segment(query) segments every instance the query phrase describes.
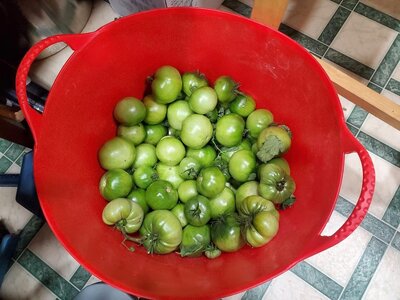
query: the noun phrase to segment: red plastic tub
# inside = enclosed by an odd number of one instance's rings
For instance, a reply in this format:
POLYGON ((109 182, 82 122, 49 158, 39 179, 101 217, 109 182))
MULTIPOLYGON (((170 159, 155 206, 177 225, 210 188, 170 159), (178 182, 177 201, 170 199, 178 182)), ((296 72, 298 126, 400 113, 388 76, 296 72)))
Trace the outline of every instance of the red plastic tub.
POLYGON ((339 100, 331 82, 320 66, 306 50, 282 34, 246 18, 219 11, 190 8, 175 8, 144 12, 117 20, 92 33, 86 34, 53 36, 33 46, 22 61, 17 74, 17 90, 20 104, 33 132, 35 140, 34 175, 38 194, 43 211, 51 228, 59 240, 77 261, 98 278, 126 292, 148 298, 190 299, 218 298, 246 290, 271 279, 305 258, 324 250, 343 240, 356 229, 367 212, 374 188, 374 169, 368 153, 346 128, 339 100), (272 242, 261 248, 253 249, 246 247, 236 253, 224 254, 214 261, 206 258, 182 258, 178 255, 148 255, 141 246, 133 254, 121 245, 121 233, 102 224, 101 213, 105 203, 98 192, 98 182, 103 172, 97 160, 97 151, 104 142, 115 135, 116 127, 111 113, 116 102, 127 95, 143 97, 145 78, 159 67, 166 64, 173 65, 181 71, 202 70, 212 83, 218 75, 228 74, 241 83, 241 89, 255 97, 258 107, 265 107, 272 111, 277 121, 286 123, 293 132, 293 145, 287 156, 298 187, 296 191, 297 201, 292 208, 282 212, 279 232, 272 242), (64 41, 75 51, 61 71, 52 87, 43 115, 33 110, 27 103, 25 81, 31 64, 40 52, 50 45, 64 41), (341 183, 345 154, 355 152, 359 155, 363 169, 363 180, 361 194, 356 207, 341 229, 331 236, 320 235, 334 208, 341 183))

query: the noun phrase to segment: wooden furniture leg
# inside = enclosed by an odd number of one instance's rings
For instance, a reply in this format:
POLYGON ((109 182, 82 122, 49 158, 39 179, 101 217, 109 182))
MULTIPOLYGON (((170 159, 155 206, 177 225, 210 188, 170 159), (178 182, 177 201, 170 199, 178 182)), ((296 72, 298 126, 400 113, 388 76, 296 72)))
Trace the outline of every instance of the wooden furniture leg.
MULTIPOLYGON (((400 105, 390 100, 369 88, 323 60, 316 58, 331 79, 338 93, 350 101, 361 107, 373 115, 397 129, 400 130, 400 105)), ((251 18, 277 30, 285 13, 288 0, 254 0, 253 10, 251 16, 251 18)))

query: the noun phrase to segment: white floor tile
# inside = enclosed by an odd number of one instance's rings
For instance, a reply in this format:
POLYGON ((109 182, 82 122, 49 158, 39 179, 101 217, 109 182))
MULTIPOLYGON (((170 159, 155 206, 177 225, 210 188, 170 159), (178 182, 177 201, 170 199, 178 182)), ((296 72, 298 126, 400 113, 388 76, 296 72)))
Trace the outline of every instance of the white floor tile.
POLYGON ((101 282, 101 280, 94 276, 91 276, 90 278, 85 285, 85 287, 98 282, 101 282))
POLYGON ((396 300, 400 299, 400 251, 396 250, 390 246, 382 259, 378 268, 371 281, 363 299, 366 300, 374 300, 378 299, 391 300, 396 300))
POLYGON ((16 233, 22 230, 27 223, 29 221, 33 214, 22 206, 16 202, 15 198, 16 194, 16 187, 2 187, 0 190, 0 201, 1 205, 0 214, 0 219, 3 220, 9 231, 16 233))
MULTIPOLYGON (((345 286, 350 278, 372 235, 367 232, 367 231, 360 227, 359 227, 348 237, 337 245, 307 259, 308 262, 341 285, 345 286)), ((331 235, 347 220, 343 216, 336 212, 334 212, 327 226, 324 231, 324 235, 331 235)))
POLYGON ((22 168, 15 163, 13 163, 6 172, 6 174, 19 174, 21 169, 22 168))
POLYGON ((400 105, 400 96, 393 93, 389 91, 385 90, 383 90, 381 94, 391 100, 399 105, 400 105))
MULTIPOLYGON (((385 160, 370 152, 369 153, 374 165, 376 177, 376 184, 373 199, 370 207, 369 212, 379 218, 382 218, 400 183, 400 169, 385 160)), ((357 155, 353 153, 345 156, 345 166, 342 185, 340 191, 340 195, 351 202, 356 203, 360 194, 361 188, 361 179, 362 177, 361 164, 357 155)))
POLYGON ((301 279, 294 274, 289 271, 281 275, 273 280, 270 285, 266 293, 263 298, 263 300, 305 300, 303 299, 312 300, 319 300, 328 299, 328 298, 301 279))
POLYGON ((344 54, 372 68, 376 69, 390 47, 397 35, 397 32, 387 27, 356 13, 352 13, 347 20, 331 45, 332 48, 339 51, 344 54))
POLYGON ((221 299, 225 300, 241 300, 242 296, 246 293, 244 292, 240 293, 227 297, 221 299))
POLYGON ((57 297, 49 290, 45 287, 35 278, 28 272, 17 263, 14 263, 6 275, 4 281, 0 290, 0 299, 9 300, 32 300, 36 299, 45 300, 53 300, 57 297))
POLYGON ((400 61, 397 65, 397 66, 391 77, 394 79, 398 81, 400 81, 400 61))
POLYGON ((327 0, 290 0, 285 15, 283 19, 283 23, 315 39, 317 39, 334 14, 338 6, 337 4, 331 1, 327 0))
POLYGON ((390 146, 400 152, 400 131, 391 126, 374 116, 369 114, 363 124, 361 128, 362 131, 384 143, 390 146))
POLYGON ((50 229, 46 223, 28 246, 29 249, 39 257, 55 271, 66 279, 69 280, 79 265, 74 259, 65 249, 59 242, 54 235, 50 229))

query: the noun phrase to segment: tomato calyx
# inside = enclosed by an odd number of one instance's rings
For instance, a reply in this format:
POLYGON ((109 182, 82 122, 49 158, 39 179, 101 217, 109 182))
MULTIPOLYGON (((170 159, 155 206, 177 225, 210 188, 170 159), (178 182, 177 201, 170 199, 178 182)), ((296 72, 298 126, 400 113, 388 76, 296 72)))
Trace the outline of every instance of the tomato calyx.
POLYGON ((275 135, 271 135, 266 138, 266 139, 259 150, 256 155, 261 161, 265 163, 281 153, 285 151, 285 146, 281 140, 275 135))
POLYGON ((206 248, 204 252, 204 254, 207 258, 212 259, 214 259, 220 256, 222 252, 212 243, 210 243, 206 248))
POLYGON ((285 210, 289 208, 295 203, 296 199, 296 197, 292 194, 290 197, 285 200, 278 206, 280 210, 285 210))

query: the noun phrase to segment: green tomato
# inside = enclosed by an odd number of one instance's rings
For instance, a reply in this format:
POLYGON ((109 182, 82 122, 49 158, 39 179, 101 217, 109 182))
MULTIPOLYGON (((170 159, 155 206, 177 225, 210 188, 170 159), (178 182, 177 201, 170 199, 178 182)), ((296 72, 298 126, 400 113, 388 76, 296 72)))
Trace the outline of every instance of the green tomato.
POLYGON ((148 95, 144 97, 143 102, 146 108, 146 117, 144 118, 144 122, 148 124, 153 125, 161 123, 165 118, 167 113, 167 106, 164 104, 159 103, 155 101, 153 96, 152 95, 148 95))
POLYGON ((209 201, 211 209, 211 218, 215 218, 220 216, 224 214, 233 213, 235 210, 235 195, 231 188, 225 187, 223 191, 219 194, 216 196, 209 199, 209 201))
POLYGON ((260 183, 258 189, 259 194, 264 198, 271 201, 276 204, 280 204, 291 196, 294 192, 296 187, 295 182, 292 177, 285 172, 282 168, 274 164, 266 164, 261 167, 259 171, 260 183))
POLYGON ((234 179, 240 182, 244 182, 248 180, 251 174, 254 173, 256 165, 256 158, 251 150, 240 150, 233 154, 229 162, 229 172, 234 179))
POLYGON ((180 186, 179 185, 185 180, 180 176, 180 172, 179 165, 175 166, 169 166, 165 164, 161 163, 157 163, 156 170, 159 177, 159 179, 167 181, 171 183, 175 190, 176 189, 180 186))
POLYGON ((156 145, 163 137, 167 135, 167 128, 164 126, 160 124, 156 124, 158 125, 145 125, 146 135, 144 142, 147 143, 154 145, 156 145))
POLYGON ((246 225, 244 229, 244 234, 247 242, 254 247, 260 247, 266 244, 277 234, 279 226, 279 213, 272 202, 265 199, 259 196, 249 196, 243 200, 239 209, 240 214, 242 215, 246 225))
POLYGON ((257 146, 259 150, 257 153, 257 157, 263 162, 265 163, 273 158, 283 154, 287 152, 291 145, 291 134, 289 130, 286 126, 269 126, 261 131, 257 139, 257 146))
POLYGON ((290 168, 289 164, 285 158, 281 157, 278 157, 274 158, 269 161, 268 160, 268 164, 274 164, 280 167, 284 170, 286 174, 290 175, 290 168))
POLYGON ((135 146, 140 144, 145 140, 146 136, 146 132, 144 127, 142 123, 132 126, 124 126, 122 125, 118 126, 117 131, 117 135, 129 141, 135 145, 135 146))
POLYGON ((216 167, 206 167, 201 170, 198 177, 196 182, 197 184, 197 189, 200 194, 206 197, 211 198, 216 196, 223 191, 226 181, 225 177, 221 170, 216 167))
POLYGON ((144 214, 148 214, 147 213, 149 210, 149 208, 146 202, 145 197, 145 190, 140 188, 135 188, 137 189, 133 189, 126 197, 127 199, 132 201, 140 205, 143 210, 144 214))
POLYGON ((217 121, 216 126, 215 136, 218 142, 222 145, 227 147, 231 147, 239 144, 242 140, 244 130, 245 126, 245 122, 242 117, 234 113, 230 113, 232 114, 225 115, 217 121))
POLYGON ((189 96, 197 89, 203 87, 208 86, 208 84, 207 80, 204 75, 197 72, 185 72, 182 76, 182 80, 183 86, 182 88, 184 93, 188 96, 189 96))
POLYGON ((215 81, 214 86, 214 88, 217 94, 218 98, 218 100, 222 103, 228 103, 233 100, 234 100, 237 95, 237 89, 238 85, 231 77, 227 76, 221 76, 215 81))
POLYGON ((114 117, 118 123, 127 126, 133 126, 138 124, 143 121, 146 115, 146 109, 142 101, 136 98, 132 97, 126 97, 117 103, 114 109, 114 117))
POLYGON ((188 102, 190 106, 190 107, 195 113, 200 114, 206 114, 214 110, 218 102, 217 94, 216 93, 213 88, 206 86, 199 88, 194 91, 189 98, 188 102))
POLYGON ((182 81, 181 76, 178 70, 171 66, 161 66, 156 72, 152 81, 151 86, 152 92, 155 98, 158 103, 165 104, 170 103, 177 99, 181 91, 182 87, 182 81))
POLYGON ((174 166, 180 163, 180 162, 185 156, 186 151, 184 146, 181 141, 174 137, 170 136, 166 136, 161 139, 158 143, 156 147, 156 154, 158 159, 162 162, 170 166, 174 166))
POLYGON ((180 244, 182 240, 182 227, 177 217, 169 210, 158 210, 148 213, 145 217, 139 232, 142 237, 144 246, 149 254, 155 253, 156 254, 165 254, 173 252, 180 244))
POLYGON ((211 123, 208 118, 202 115, 196 114, 192 114, 185 119, 182 124, 181 137, 182 142, 187 146, 194 149, 199 149, 205 146, 210 140, 212 136, 213 132, 213 128, 211 123))
POLYGON ((99 185, 99 189, 101 194, 105 199, 109 201, 118 198, 122 198, 128 195, 132 188, 133 184, 132 179, 130 174, 125 171, 121 169, 113 169, 108 171, 101 177, 99 185))
POLYGON ((226 161, 229 162, 233 154, 241 150, 251 150, 252 145, 248 139, 244 139, 239 145, 231 147, 222 147, 221 150, 221 158, 226 161))
POLYGON ((173 208, 177 204, 178 198, 178 194, 176 190, 175 190, 170 182, 163 180, 156 180, 150 184, 146 190, 145 196, 146 202, 151 209, 156 210, 162 210, 166 209, 169 210, 173 208))
POLYGON ((211 242, 210 229, 208 225, 198 226, 187 225, 183 230, 182 241, 180 245, 180 255, 183 257, 196 257, 201 256, 203 252, 204 252, 211 242))
POLYGON ((124 198, 117 198, 108 203, 104 208, 102 214, 102 219, 105 224, 110 225, 114 225, 121 231, 129 234, 138 231, 141 226, 144 217, 144 213, 140 205, 129 200, 124 198))
POLYGON ((185 119, 189 116, 193 114, 193 112, 190 107, 188 102, 183 100, 179 100, 172 103, 168 106, 167 115, 168 124, 174 129, 180 131, 182 128, 182 124, 185 119))
POLYGON ((197 176, 201 168, 201 164, 195 158, 189 157, 184 157, 179 164, 179 173, 182 178, 187 180, 189 179, 193 179, 197 178, 197 176))
POLYGON ((264 109, 257 109, 254 111, 247 117, 246 122, 246 128, 248 129, 249 133, 253 138, 257 138, 261 131, 266 128, 272 123, 273 123, 273 117, 272 113, 268 110, 264 109))
POLYGON ((133 174, 133 180, 136 186, 140 188, 146 189, 151 183, 158 179, 158 175, 157 173, 152 167, 144 165, 145 166, 141 166, 136 169, 135 170, 133 174))
POLYGON ((247 117, 248 116, 255 110, 256 104, 255 100, 249 95, 243 94, 244 93, 240 94, 231 102, 229 107, 231 112, 235 113, 243 117, 247 117))
POLYGON ((180 184, 178 188, 178 192, 179 200, 184 203, 185 203, 191 199, 192 198, 198 195, 196 180, 186 180, 180 184))
POLYGON ((188 223, 188 222, 185 215, 184 210, 184 204, 180 203, 178 203, 171 211, 178 219, 180 222, 182 226, 182 228, 186 226, 188 223))
POLYGON ((136 155, 135 160, 132 167, 137 168, 143 166, 154 166, 157 162, 157 160, 156 149, 154 145, 146 143, 142 143, 136 147, 136 155))
POLYGON ((114 137, 103 144, 99 151, 98 156, 100 164, 103 168, 107 170, 114 169, 126 169, 130 167, 133 163, 135 159, 136 154, 136 150, 134 145, 128 141, 120 137, 114 137))
POLYGON ((193 158, 197 160, 203 168, 206 167, 212 166, 215 159, 216 159, 217 155, 216 151, 212 146, 208 145, 199 149, 195 149, 189 148, 186 153, 186 157, 193 158))
POLYGON ((211 209, 209 201, 205 196, 198 195, 188 200, 184 205, 184 213, 187 220, 190 225, 197 226, 202 226, 208 223, 211 218, 211 209))
POLYGON ((242 236, 241 231, 240 225, 237 216, 234 214, 229 214, 227 215, 223 215, 214 220, 211 224, 211 237, 212 241, 219 250, 226 252, 233 252, 237 251, 245 245, 245 241, 242 236))
POLYGON ((240 185, 236 191, 235 197, 236 203, 236 208, 239 209, 241 204, 246 197, 254 195, 259 195, 258 192, 258 187, 259 183, 256 181, 249 181, 240 185))

